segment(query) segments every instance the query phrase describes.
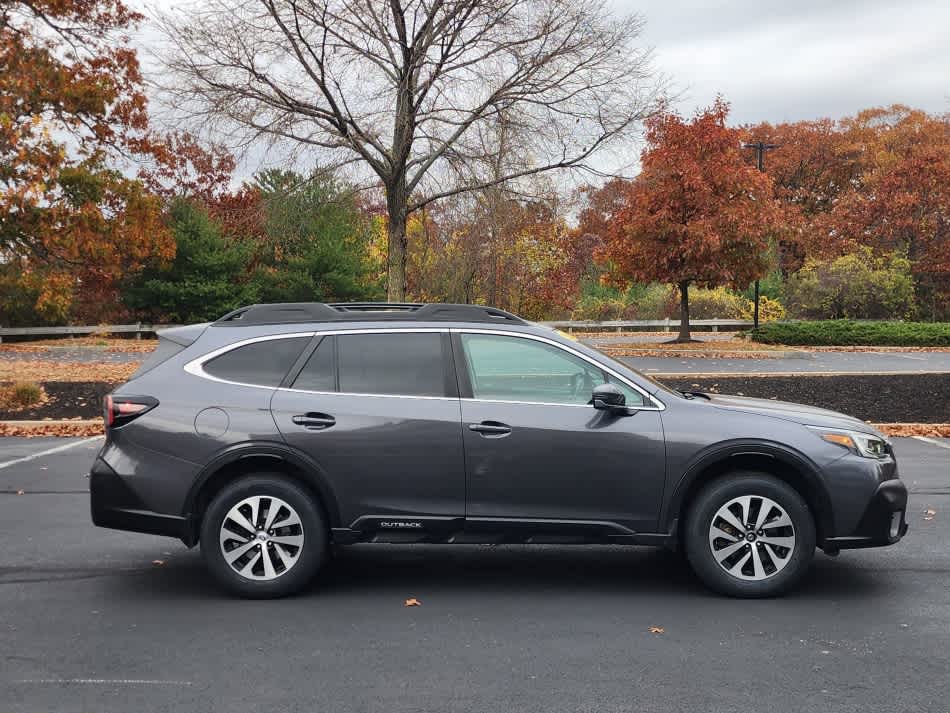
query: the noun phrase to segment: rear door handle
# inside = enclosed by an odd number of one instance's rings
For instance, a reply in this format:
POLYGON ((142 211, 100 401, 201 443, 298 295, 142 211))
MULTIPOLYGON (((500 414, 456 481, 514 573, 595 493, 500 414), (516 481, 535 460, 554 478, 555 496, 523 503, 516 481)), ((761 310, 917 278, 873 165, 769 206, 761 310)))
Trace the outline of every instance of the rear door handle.
POLYGON ((294 424, 302 426, 310 430, 323 430, 332 427, 336 422, 335 418, 325 413, 310 413, 293 416, 291 420, 294 424))
POLYGON ((486 437, 502 437, 511 433, 511 427, 503 423, 495 421, 482 421, 484 422, 468 424, 469 429, 479 433, 486 437))

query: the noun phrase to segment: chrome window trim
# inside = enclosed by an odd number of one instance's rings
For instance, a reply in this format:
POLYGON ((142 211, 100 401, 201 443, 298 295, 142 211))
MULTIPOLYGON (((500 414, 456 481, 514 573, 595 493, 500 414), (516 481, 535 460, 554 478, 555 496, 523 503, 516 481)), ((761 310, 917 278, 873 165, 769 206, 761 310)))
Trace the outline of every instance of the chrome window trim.
MULTIPOLYGON (((611 368, 582 353, 554 340, 538 335, 510 331, 470 328, 450 328, 452 333, 471 333, 523 338, 541 342, 562 350, 606 372, 637 392, 647 401, 656 404, 656 406, 632 405, 628 407, 633 410, 652 411, 660 411, 665 410, 665 404, 611 368)), ((462 401, 475 401, 480 402, 559 406, 573 406, 585 408, 591 408, 590 404, 571 404, 509 400, 466 398, 462 401)))
MULTIPOLYGON (((223 379, 209 374, 204 368, 204 364, 219 356, 246 345, 271 340, 302 337, 311 338, 318 334, 322 336, 335 335, 403 332, 418 333, 449 333, 447 328, 410 328, 405 329, 393 328, 378 328, 323 330, 266 335, 244 339, 218 348, 185 364, 183 368, 187 373, 216 382, 250 388, 266 389, 272 391, 276 390, 295 391, 306 393, 342 395, 348 392, 318 392, 261 385, 223 379)), ((418 396, 391 394, 371 394, 362 393, 349 395, 390 397, 390 398, 412 398, 441 399, 457 401, 456 397, 418 396)))
POLYGON ((326 396, 354 396, 374 398, 391 398, 458 402, 460 400, 456 397, 436 396, 411 395, 403 394, 379 394, 359 392, 344 392, 336 391, 332 392, 324 391, 316 391, 286 387, 277 387, 278 391, 294 393, 301 393, 326 396))
POLYGON ((563 406, 591 408, 590 404, 578 404, 492 399, 462 398, 439 396, 312 391, 287 387, 274 387, 222 379, 206 372, 203 367, 205 363, 230 351, 252 343, 280 339, 320 336, 358 334, 415 333, 472 333, 528 339, 544 343, 564 351, 606 372, 637 392, 645 399, 657 406, 628 406, 632 410, 655 411, 665 410, 665 404, 608 366, 560 342, 538 335, 514 331, 462 327, 464 328, 399 327, 395 327, 319 330, 267 335, 249 338, 220 347, 185 364, 184 370, 190 374, 216 382, 244 387, 323 395, 358 396, 385 398, 405 398, 425 400, 441 400, 551 406, 563 406))

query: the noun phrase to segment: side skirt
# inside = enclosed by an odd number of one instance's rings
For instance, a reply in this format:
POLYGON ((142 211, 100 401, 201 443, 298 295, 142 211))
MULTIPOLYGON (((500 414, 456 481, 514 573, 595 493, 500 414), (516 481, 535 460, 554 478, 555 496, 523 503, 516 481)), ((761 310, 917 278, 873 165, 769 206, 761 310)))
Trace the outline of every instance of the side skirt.
POLYGON ((334 543, 343 545, 361 543, 494 544, 619 544, 649 546, 672 546, 676 538, 669 533, 646 533, 636 532, 616 522, 537 519, 382 516, 363 516, 346 528, 334 528, 331 533, 334 543))

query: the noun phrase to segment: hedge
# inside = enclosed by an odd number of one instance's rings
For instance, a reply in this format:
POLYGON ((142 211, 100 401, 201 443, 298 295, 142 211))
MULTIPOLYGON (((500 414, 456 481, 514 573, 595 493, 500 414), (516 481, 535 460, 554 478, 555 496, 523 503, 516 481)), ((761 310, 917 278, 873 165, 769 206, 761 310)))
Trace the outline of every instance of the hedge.
POLYGON ((825 320, 824 321, 770 322, 752 331, 752 339, 757 342, 772 344, 823 346, 950 346, 950 322, 936 323, 881 321, 825 320))

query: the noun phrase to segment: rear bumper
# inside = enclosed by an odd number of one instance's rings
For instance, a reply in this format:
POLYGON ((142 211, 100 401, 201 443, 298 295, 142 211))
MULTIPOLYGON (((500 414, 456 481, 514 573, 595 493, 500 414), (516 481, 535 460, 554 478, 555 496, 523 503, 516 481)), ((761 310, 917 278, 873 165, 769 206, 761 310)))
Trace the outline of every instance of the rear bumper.
POLYGON ((106 528, 175 537, 181 539, 187 544, 192 542, 192 529, 190 521, 185 517, 163 514, 148 510, 136 494, 104 460, 97 458, 90 472, 90 501, 92 520, 95 525, 106 528))
POLYGON ((826 551, 884 546, 895 544, 905 535, 908 529, 906 521, 907 490, 905 485, 899 478, 881 482, 870 501, 853 534, 848 536, 827 538, 823 546, 826 551))

